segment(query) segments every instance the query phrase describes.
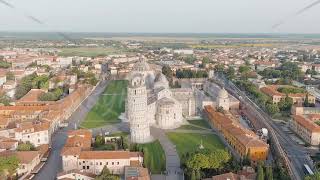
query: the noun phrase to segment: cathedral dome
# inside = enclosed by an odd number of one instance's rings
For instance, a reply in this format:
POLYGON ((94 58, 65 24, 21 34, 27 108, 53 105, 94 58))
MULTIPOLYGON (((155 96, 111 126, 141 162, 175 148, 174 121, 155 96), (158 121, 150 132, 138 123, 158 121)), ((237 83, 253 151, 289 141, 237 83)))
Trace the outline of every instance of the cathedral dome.
POLYGON ((224 98, 222 99, 228 98, 228 93, 223 87, 219 92, 218 97, 220 98, 224 98))
POLYGON ((147 62, 144 60, 140 60, 136 63, 135 63, 132 69, 134 71, 144 72, 145 71, 151 71, 151 69, 147 62))

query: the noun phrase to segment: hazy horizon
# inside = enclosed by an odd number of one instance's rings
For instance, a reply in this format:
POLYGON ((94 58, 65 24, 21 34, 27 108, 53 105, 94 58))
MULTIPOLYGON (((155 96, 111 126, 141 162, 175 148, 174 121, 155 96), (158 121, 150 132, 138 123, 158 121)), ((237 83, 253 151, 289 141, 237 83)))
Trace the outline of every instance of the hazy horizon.
POLYGON ((320 24, 314 21, 320 17, 320 5, 317 5, 303 13, 297 16, 293 16, 297 11, 315 1, 313 0, 302 1, 300 0, 284 0, 280 1, 274 0, 265 1, 243 0, 238 1, 230 0, 221 1, 205 0, 165 0, 161 1, 151 0, 110 0, 106 1, 90 0, 79 0, 75 1, 69 0, 30 0, 26 1, 12 0, 5 0, 16 8, 12 9, 0 3, 0 31, 11 32, 53 32, 58 31, 65 32, 84 33, 88 32, 97 33, 168 33, 179 34, 183 33, 218 34, 294 34, 316 34, 320 33, 320 24), (33 16, 46 24, 38 24, 26 16, 28 15, 33 16), (286 22, 275 29, 271 29, 273 25, 282 21, 286 22))

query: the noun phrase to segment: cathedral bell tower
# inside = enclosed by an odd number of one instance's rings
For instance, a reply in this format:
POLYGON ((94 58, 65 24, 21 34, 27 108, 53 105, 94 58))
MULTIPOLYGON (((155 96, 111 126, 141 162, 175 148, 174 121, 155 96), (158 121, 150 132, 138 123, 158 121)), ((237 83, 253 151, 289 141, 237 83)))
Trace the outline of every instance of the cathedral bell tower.
POLYGON ((147 91, 145 83, 145 79, 143 75, 139 73, 132 75, 129 80, 127 95, 128 121, 129 119, 130 128, 131 142, 136 143, 141 143, 139 144, 147 143, 152 141, 152 138, 150 134, 150 129, 149 122, 146 117, 147 105, 147 91))

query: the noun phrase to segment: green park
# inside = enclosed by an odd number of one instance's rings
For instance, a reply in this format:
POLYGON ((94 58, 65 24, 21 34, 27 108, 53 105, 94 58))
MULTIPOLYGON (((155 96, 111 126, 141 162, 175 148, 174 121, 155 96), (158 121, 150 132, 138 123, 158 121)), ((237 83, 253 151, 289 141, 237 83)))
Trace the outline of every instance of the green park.
POLYGON ((81 124, 82 129, 83 128, 93 128, 100 127, 105 125, 119 123, 120 121, 119 116, 121 113, 125 111, 125 101, 126 95, 127 81, 123 80, 117 80, 115 81, 111 81, 102 94, 97 102, 87 115, 85 119, 81 124))

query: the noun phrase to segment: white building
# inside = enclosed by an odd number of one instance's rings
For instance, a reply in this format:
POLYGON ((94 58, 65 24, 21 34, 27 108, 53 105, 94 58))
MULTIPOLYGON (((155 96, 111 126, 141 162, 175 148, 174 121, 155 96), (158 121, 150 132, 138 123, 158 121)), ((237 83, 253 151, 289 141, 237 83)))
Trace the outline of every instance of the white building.
POLYGON ((138 152, 120 151, 84 151, 79 148, 81 147, 65 147, 62 151, 61 155, 63 164, 63 171, 68 171, 76 169, 76 170, 80 170, 87 173, 91 173, 99 175, 105 166, 109 169, 111 173, 116 174, 124 174, 124 167, 129 166, 133 163, 137 163, 141 165, 143 162, 143 155, 138 152))
POLYGON ((78 170, 70 170, 72 171, 63 172, 58 174, 57 177, 58 180, 64 180, 68 179, 77 180, 94 180, 96 176, 95 174, 85 172, 78 170))
POLYGON ((194 51, 191 49, 176 49, 178 50, 174 50, 173 53, 175 54, 179 54, 190 55, 194 54, 194 51))
POLYGON ((73 58, 71 57, 61 57, 57 58, 57 60, 58 64, 62 67, 66 67, 70 65, 72 65, 73 58))
MULTIPOLYGON (((183 109, 181 104, 175 97, 169 87, 169 83, 164 75, 160 73, 155 79, 154 73, 146 62, 142 60, 135 64, 132 71, 129 75, 129 79, 128 94, 126 104, 126 114, 130 124, 131 140, 136 143, 146 143, 152 141, 152 137, 150 135, 150 126, 152 125, 164 129, 171 129, 176 128, 184 124, 183 117, 183 109), (148 84, 149 88, 145 86, 148 84)), ((189 106, 185 109, 190 109, 189 106)))
POLYGON ((230 101, 229 96, 227 91, 223 88, 224 89, 221 89, 218 95, 217 102, 217 107, 221 107, 224 109, 222 110, 229 111, 230 105, 230 101))
POLYGON ((50 128, 50 123, 46 122, 39 122, 35 123, 31 122, 24 122, 17 125, 18 127, 14 129, 14 139, 20 141, 24 142, 28 142, 32 143, 35 147, 45 144, 50 144, 51 135, 50 128))

